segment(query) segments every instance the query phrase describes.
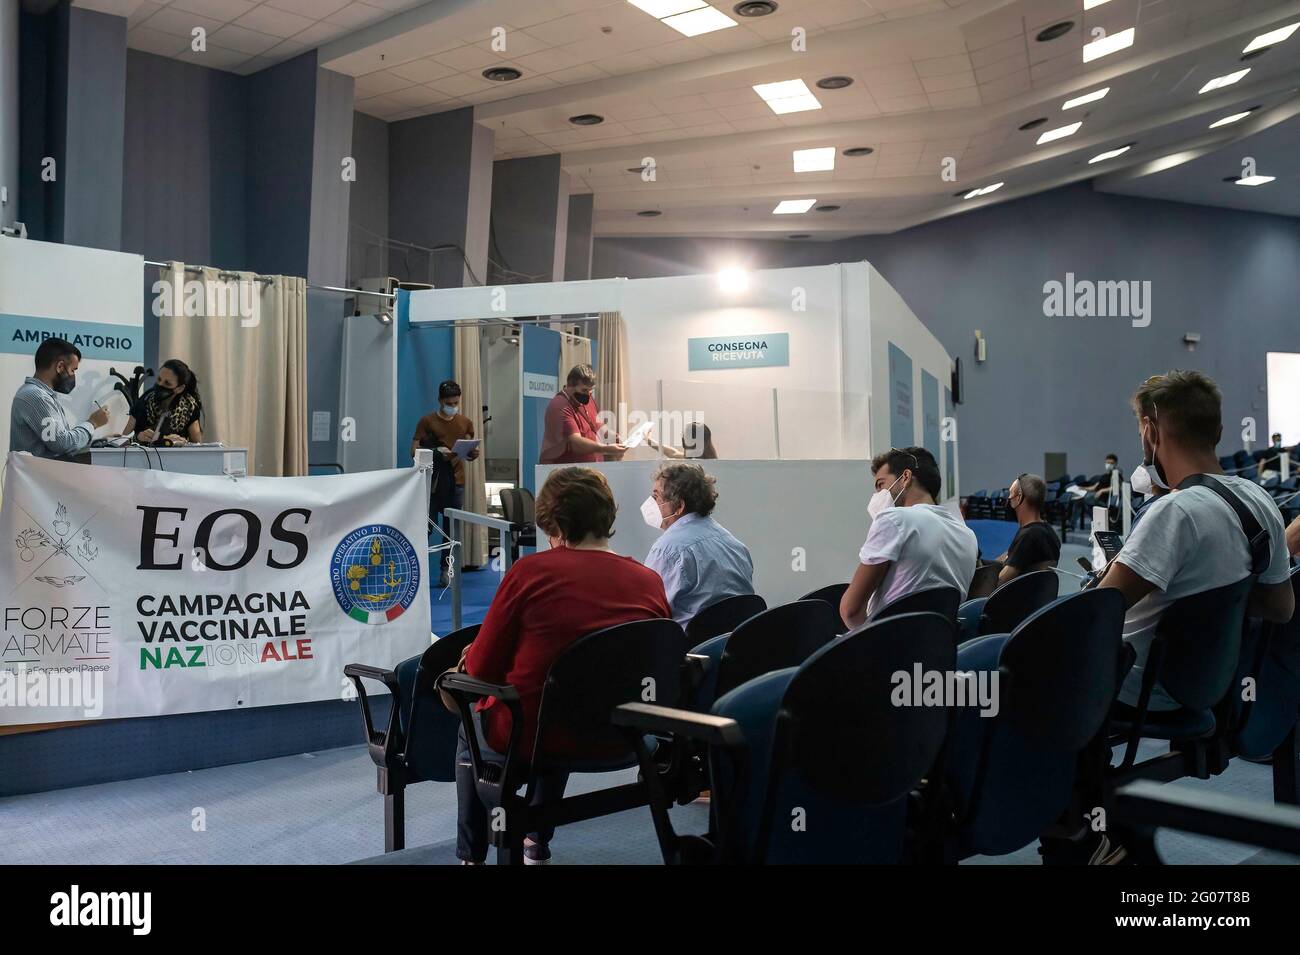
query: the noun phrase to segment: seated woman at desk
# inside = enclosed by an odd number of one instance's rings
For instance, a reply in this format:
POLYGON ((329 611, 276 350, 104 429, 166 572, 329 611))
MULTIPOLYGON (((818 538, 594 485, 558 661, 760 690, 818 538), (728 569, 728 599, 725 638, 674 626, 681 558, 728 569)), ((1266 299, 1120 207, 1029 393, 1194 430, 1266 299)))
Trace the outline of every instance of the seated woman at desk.
POLYGON ((202 441, 200 418, 202 406, 195 375, 185 363, 177 359, 171 359, 164 363, 158 373, 155 386, 139 398, 131 410, 123 434, 133 434, 140 444, 164 444, 170 446, 181 446, 202 441))

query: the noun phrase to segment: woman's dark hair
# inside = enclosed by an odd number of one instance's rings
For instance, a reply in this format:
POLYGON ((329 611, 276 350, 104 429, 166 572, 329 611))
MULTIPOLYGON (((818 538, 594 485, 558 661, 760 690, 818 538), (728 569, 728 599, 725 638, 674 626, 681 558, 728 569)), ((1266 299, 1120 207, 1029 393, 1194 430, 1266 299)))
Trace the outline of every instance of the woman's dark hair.
MULTIPOLYGON (((193 397, 198 407, 202 409, 202 402, 196 376, 187 364, 178 359, 169 359, 160 366, 169 370, 176 376, 178 384, 182 386, 185 393, 193 397)), ((169 396, 167 405, 170 405, 171 398, 169 396)))
POLYGON ((454 380, 445 380, 440 383, 438 392, 440 400, 453 397, 458 397, 462 395, 462 387, 454 380))
POLYGON ((535 524, 549 536, 561 538, 567 542, 578 543, 590 536, 601 538, 611 538, 617 509, 612 492, 603 474, 593 469, 580 467, 565 467, 552 472, 537 496, 535 504, 535 524))
POLYGON ((707 425, 702 423, 692 422, 685 427, 683 434, 683 443, 687 456, 692 458, 717 459, 717 453, 711 439, 711 432, 707 425))

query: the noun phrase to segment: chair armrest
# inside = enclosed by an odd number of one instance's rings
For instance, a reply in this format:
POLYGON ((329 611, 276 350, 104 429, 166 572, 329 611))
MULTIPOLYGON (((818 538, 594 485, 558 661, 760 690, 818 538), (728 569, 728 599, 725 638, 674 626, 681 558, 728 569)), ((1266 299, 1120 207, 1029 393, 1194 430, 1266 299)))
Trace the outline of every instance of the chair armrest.
POLYGON ((1300 855, 1300 808, 1218 794, 1204 790, 1140 780, 1123 787, 1116 792, 1114 816, 1119 825, 1149 828, 1167 828, 1300 855))
POLYGON ((353 681, 361 708, 364 729, 370 754, 376 765, 390 767, 398 757, 398 749, 402 746, 399 729, 400 687, 395 671, 363 664, 345 664, 344 674, 353 681), (370 679, 383 683, 390 692, 391 705, 387 729, 376 732, 369 700, 362 679, 370 679))
POLYGON ((465 674, 448 672, 440 675, 436 683, 437 688, 445 690, 455 696, 469 700, 475 700, 494 697, 508 704, 519 702, 519 694, 515 687, 507 684, 494 684, 465 674))
POLYGON ((731 719, 679 709, 640 703, 627 703, 616 707, 611 718, 613 724, 642 732, 677 736, 723 747, 736 747, 744 745, 744 738, 738 723, 731 719))
POLYGON ((354 663, 345 665, 344 674, 355 681, 361 678, 372 679, 383 683, 392 692, 397 692, 398 682, 395 671, 389 669, 354 663))

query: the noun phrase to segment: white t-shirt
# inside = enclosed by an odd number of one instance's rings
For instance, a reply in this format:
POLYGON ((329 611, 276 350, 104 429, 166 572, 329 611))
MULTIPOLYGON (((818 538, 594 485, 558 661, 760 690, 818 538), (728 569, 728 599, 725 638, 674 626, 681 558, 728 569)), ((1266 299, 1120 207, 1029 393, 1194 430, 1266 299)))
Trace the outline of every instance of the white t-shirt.
POLYGON ((975 571, 978 549, 976 537, 959 516, 943 506, 919 504, 910 506, 887 508, 874 519, 859 555, 861 564, 869 565, 890 562, 890 567, 868 603, 868 616, 900 597, 922 590, 942 586, 955 587, 965 596, 975 571))
MULTIPOLYGON (((1138 658, 1121 691, 1120 700, 1134 707, 1138 702, 1146 659, 1159 619, 1167 607, 1180 598, 1234 583, 1249 575, 1250 555, 1246 537, 1236 513, 1211 488, 1192 487, 1157 498, 1145 511, 1116 559, 1157 588, 1128 609, 1124 626, 1124 639, 1133 645, 1138 658)), ((1289 558, 1281 515, 1271 496, 1253 481, 1232 475, 1211 475, 1246 504, 1269 535, 1271 544, 1270 563, 1258 582, 1275 585, 1289 579, 1289 558)), ((1152 690, 1150 710, 1177 710, 1178 704, 1157 684, 1152 690)))

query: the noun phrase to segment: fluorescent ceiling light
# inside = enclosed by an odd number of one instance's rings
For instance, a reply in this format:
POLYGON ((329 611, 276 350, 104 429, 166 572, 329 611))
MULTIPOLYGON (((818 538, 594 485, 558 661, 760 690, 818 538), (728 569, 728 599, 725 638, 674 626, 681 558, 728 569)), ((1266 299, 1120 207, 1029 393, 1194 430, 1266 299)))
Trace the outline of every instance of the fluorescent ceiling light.
POLYGON ((748 286, 748 274, 744 269, 733 267, 721 269, 717 275, 719 286, 722 291, 733 294, 745 291, 748 286))
POLYGON ((1062 105, 1062 110, 1068 110, 1085 104, 1103 99, 1109 92, 1109 86, 1096 91, 1068 100, 1062 105))
POLYGON ((1288 39, 1300 26, 1300 21, 1259 36, 1252 40, 1242 52, 1248 53, 1275 45, 1288 39))
POLYGON ((1229 86, 1235 84, 1250 72, 1250 67, 1239 71, 1214 78, 1207 82, 1198 92, 1202 94, 1229 86))
POLYGON ((1068 125, 1044 132, 1037 140, 1037 144, 1040 145, 1067 137, 1078 131, 1082 124, 1081 122, 1076 122, 1068 125))
POLYGON ((980 196, 989 194, 1001 188, 1005 183, 1002 182, 998 182, 987 186, 975 189, 966 194, 964 198, 969 199, 980 196))
POLYGON ((707 5, 705 0, 628 0, 629 3, 656 18, 660 19, 698 9, 707 5))
POLYGON ((1087 11, 1110 1, 1108 0, 1084 0, 1084 10, 1087 11))
POLYGON ((1213 129, 1229 125, 1238 121, 1250 115, 1252 111, 1245 111, 1222 118, 1209 125, 1209 128, 1213 129))
POLYGON ((1120 32, 1089 42, 1083 46, 1083 62, 1088 62, 1129 47, 1133 44, 1135 37, 1135 28, 1129 28, 1120 32))
POLYGON ((707 5, 696 10, 664 18, 661 22, 688 37, 692 37, 739 25, 736 21, 715 8, 707 5))
POLYGON ((1132 148, 1129 144, 1115 149, 1102 153, 1089 160, 1089 164, 1093 164, 1111 159, 1123 154, 1132 148))
POLYGON ((753 85, 753 89, 775 113, 779 114, 817 109, 821 109, 821 104, 811 92, 801 78, 782 82, 753 85))
POLYGON ((1236 181, 1235 184, 1245 186, 1256 186, 1265 184, 1274 181, 1276 177, 1270 176, 1252 175, 1254 176, 1245 177, 1236 181))
POLYGON ((798 200, 782 200, 773 210, 773 214, 799 214, 806 213, 816 203, 817 199, 802 199, 798 200))
POLYGON ((830 147, 793 150, 794 171, 798 173, 802 172, 827 171, 834 169, 836 148, 830 147))

